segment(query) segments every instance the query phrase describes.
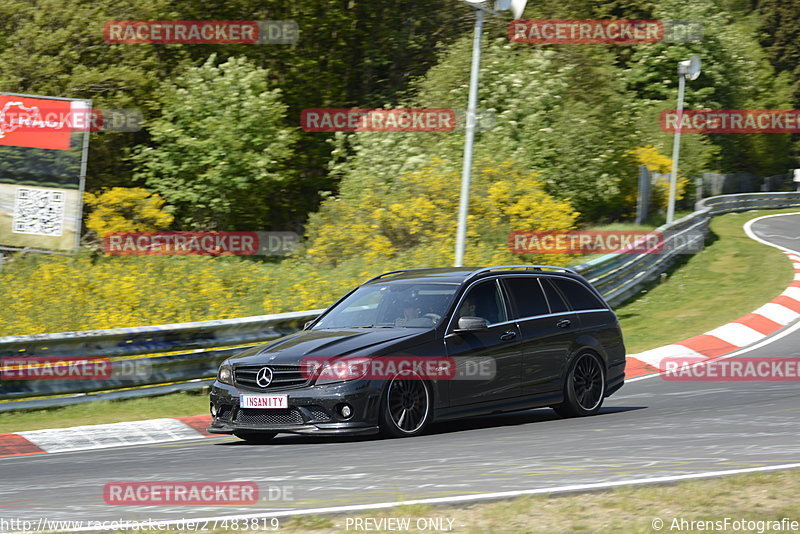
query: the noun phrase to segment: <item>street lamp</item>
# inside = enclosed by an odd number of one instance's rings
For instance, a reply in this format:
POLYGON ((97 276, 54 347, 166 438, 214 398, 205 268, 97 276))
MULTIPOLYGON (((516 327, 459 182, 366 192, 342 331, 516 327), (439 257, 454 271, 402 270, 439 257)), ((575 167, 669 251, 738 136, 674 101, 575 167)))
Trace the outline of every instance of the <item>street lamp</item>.
POLYGON ((698 77, 701 71, 701 61, 698 55, 692 55, 689 60, 681 61, 678 64, 679 85, 677 115, 677 123, 674 137, 672 161, 672 168, 670 178, 669 200, 668 204, 667 223, 673 223, 676 197, 677 174, 680 146, 680 138, 685 88, 685 79, 694 80, 698 77))
POLYGON ((468 107, 466 117, 466 137, 465 141, 457 232, 456 237, 455 257, 454 266, 462 267, 466 242, 467 220, 469 208, 469 200, 476 115, 482 34, 484 18, 484 13, 489 13, 496 16, 503 16, 498 12, 511 10, 515 18, 520 18, 528 0, 495 0, 494 10, 489 8, 485 0, 463 0, 475 9, 476 17, 474 32, 471 71, 469 88, 468 107))

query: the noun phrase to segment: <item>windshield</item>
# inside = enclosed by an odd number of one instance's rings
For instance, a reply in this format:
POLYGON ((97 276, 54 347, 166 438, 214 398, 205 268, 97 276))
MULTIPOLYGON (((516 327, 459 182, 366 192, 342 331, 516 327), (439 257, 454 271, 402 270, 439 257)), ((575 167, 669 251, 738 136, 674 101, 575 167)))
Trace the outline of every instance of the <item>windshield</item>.
POLYGON ((361 287, 337 305, 311 329, 321 329, 359 327, 363 328, 378 327, 431 328, 439 324, 458 290, 458 284, 402 283, 373 284, 361 287))

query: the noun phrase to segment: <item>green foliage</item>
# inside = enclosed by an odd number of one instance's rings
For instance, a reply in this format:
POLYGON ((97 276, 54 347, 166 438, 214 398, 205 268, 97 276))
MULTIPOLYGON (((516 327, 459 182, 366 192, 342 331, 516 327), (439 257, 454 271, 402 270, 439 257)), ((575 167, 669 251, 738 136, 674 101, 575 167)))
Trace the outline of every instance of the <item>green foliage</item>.
POLYGON ((286 164, 292 155, 292 144, 296 137, 295 130, 282 124, 287 107, 280 101, 280 90, 268 88, 269 72, 254 66, 245 59, 231 59, 218 66, 213 55, 200 67, 190 68, 174 82, 167 82, 160 89, 161 117, 147 124, 153 146, 140 147, 133 157, 138 169, 138 176, 172 205, 184 228, 228 230, 256 229, 268 225, 280 215, 282 199, 287 198, 291 185, 290 174, 286 164))
MULTIPOLYGON (((584 47, 570 51, 576 61, 564 62, 557 51, 509 43, 505 37, 488 42, 483 52, 479 108, 494 113, 495 125, 475 138, 477 157, 507 159, 540 174, 546 191, 561 198, 568 198, 584 218, 592 220, 620 213, 623 194, 619 182, 635 170, 626 154, 637 145, 637 106, 634 95, 626 93, 612 66, 605 64, 610 58, 584 47), (596 82, 599 89, 585 90, 596 82)), ((397 174, 417 170, 435 155, 454 167, 461 166, 463 146, 463 131, 441 134, 356 134, 339 137, 332 170, 345 177, 341 183, 342 193, 372 182, 392 181, 397 174), (349 160, 340 157, 351 153, 349 160)), ((470 40, 464 39, 450 49, 437 66, 416 84, 417 96, 408 105, 462 108, 466 102, 470 40)))
MULTIPOLYGON (((111 20, 146 20, 181 19, 166 0, 38 0, 4 0, 0 5, 0 62, 3 66, 3 75, 0 79, 0 91, 77 98, 91 99, 96 108, 135 108, 145 113, 152 112, 149 106, 161 80, 182 69, 187 59, 184 49, 172 47, 168 50, 151 46, 109 45, 103 41, 102 26, 111 20)), ((87 171, 87 189, 94 190, 106 186, 131 186, 130 168, 120 160, 125 147, 144 140, 144 133, 135 133, 108 133, 92 135, 90 146, 90 164, 87 171)))
MULTIPOLYGON (((703 22, 704 38, 697 43, 658 43, 637 47, 627 65, 626 78, 628 85, 643 101, 646 130, 649 140, 664 150, 672 143, 672 134, 659 132, 657 128, 659 113, 665 109, 675 109, 677 102, 677 63, 693 54, 699 55, 703 63, 702 73, 696 81, 686 81, 686 109, 784 109, 790 107, 787 78, 776 75, 755 38, 756 20, 751 17, 733 17, 711 0, 701 0, 689 3, 679 0, 663 0, 654 7, 653 17, 662 20, 690 20, 703 22)), ((680 168, 690 176, 705 171, 730 172, 745 171, 767 175, 785 172, 788 165, 789 134, 738 134, 686 134, 683 138, 680 168)))
MULTIPOLYGON (((284 119, 285 125, 298 125, 301 109, 317 107, 376 106, 397 101, 411 78, 422 74, 437 58, 431 51, 461 35, 471 24, 469 9, 451 0, 373 0, 369 1, 305 0, 296 3, 283 0, 232 0, 218 3, 198 0, 9 0, 0 2, 0 57, 4 74, 0 81, 0 91, 92 99, 97 108, 136 108, 149 120, 161 115, 160 87, 163 82, 175 80, 189 67, 202 65, 214 53, 222 63, 232 57, 248 57, 256 66, 270 70, 272 87, 280 87, 288 110, 284 119), (103 41, 102 30, 104 23, 115 20, 296 20, 302 36, 296 45, 109 45, 103 41)), ((281 199, 293 226, 300 225, 319 200, 318 191, 335 187, 335 180, 325 172, 330 152, 326 134, 301 133, 292 165, 295 194, 281 199)), ((120 157, 128 148, 151 142, 146 131, 131 133, 103 133, 92 136, 86 189, 96 191, 103 187, 143 185, 133 179, 133 163, 120 157)))

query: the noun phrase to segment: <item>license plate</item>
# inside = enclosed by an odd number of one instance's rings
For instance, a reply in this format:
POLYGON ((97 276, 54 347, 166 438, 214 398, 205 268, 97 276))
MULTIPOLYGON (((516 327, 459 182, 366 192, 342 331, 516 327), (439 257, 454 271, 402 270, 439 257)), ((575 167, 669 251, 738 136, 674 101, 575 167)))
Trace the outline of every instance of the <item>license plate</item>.
POLYGON ((240 407, 243 408, 268 409, 284 409, 288 408, 288 395, 243 395, 240 396, 240 407))

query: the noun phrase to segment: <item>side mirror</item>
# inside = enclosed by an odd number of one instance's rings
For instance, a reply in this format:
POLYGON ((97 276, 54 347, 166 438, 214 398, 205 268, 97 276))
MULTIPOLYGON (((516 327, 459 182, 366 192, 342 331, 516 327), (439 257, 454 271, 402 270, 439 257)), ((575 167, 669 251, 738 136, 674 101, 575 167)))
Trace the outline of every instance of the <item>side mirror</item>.
POLYGON ((488 329, 488 320, 482 317, 466 316, 458 319, 458 328, 453 331, 455 332, 467 332, 488 329))

